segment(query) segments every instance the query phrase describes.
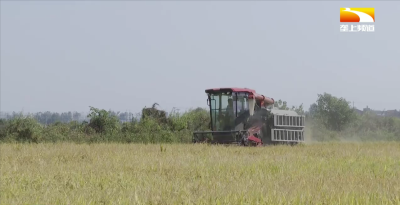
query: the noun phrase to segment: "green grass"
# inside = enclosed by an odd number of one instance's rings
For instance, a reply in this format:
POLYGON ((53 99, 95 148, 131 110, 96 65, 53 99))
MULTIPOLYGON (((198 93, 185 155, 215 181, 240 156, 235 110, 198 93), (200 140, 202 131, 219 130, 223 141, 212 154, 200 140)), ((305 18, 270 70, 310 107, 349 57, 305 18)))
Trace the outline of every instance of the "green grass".
POLYGON ((376 143, 317 143, 301 146, 255 147, 257 148, 196 145, 164 145, 162 150, 159 145, 108 144, 72 144, 67 143, 51 144, 1 144, 1 197, 0 204, 208 204, 386 204, 400 204, 400 143, 376 143))

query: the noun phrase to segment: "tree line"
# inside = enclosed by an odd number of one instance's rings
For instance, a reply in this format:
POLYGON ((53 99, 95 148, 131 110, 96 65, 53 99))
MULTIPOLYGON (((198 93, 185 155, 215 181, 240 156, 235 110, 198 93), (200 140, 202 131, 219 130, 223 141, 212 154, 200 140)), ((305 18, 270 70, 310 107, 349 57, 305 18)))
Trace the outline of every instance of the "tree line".
MULTIPOLYGON (((191 109, 183 113, 173 110, 169 113, 156 107, 159 105, 155 102, 152 106, 143 108, 139 116, 128 112, 122 113, 91 107, 88 115, 84 117, 78 113, 69 112, 60 114, 47 112, 24 116, 16 114, 0 120, 0 142, 54 142, 65 141, 81 143, 106 142, 137 143, 190 143, 192 139, 192 132, 200 130, 209 131, 210 118, 208 109, 202 108, 191 109)), ((361 115, 357 114, 346 99, 337 97, 327 93, 319 94, 316 102, 312 104, 308 110, 304 110, 303 105, 289 107, 286 101, 278 100, 273 107, 285 110, 293 110, 306 116, 306 139, 317 141, 356 140, 400 140, 400 119, 392 117, 380 117, 368 112, 361 115)))
MULTIPOLYGON (((28 113, 27 115, 38 121, 40 123, 46 125, 53 124, 57 122, 66 123, 68 123, 74 121, 80 122, 87 121, 89 120, 88 116, 83 113, 75 112, 64 112, 60 113, 47 111, 47 112, 28 113)), ((130 112, 117 112, 113 111, 109 110, 110 115, 116 116, 121 122, 127 122, 132 120, 132 118, 137 118, 137 114, 135 115, 134 113, 130 112)), ((9 120, 15 118, 22 117, 20 116, 24 114, 13 112, 11 113, 2 113, 0 117, 2 119, 9 120)))

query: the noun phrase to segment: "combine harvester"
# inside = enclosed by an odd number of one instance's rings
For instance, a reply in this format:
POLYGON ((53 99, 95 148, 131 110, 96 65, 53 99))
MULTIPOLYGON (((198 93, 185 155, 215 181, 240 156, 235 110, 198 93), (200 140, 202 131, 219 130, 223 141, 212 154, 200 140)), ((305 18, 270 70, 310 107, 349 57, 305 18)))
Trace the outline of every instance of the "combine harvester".
POLYGON ((274 99, 256 93, 255 90, 244 88, 216 88, 204 90, 208 96, 207 101, 210 113, 210 129, 213 131, 197 131, 193 133, 193 143, 206 142, 220 144, 235 144, 245 146, 260 146, 267 145, 288 144, 293 145, 304 141, 305 115, 298 115, 295 111, 287 110, 280 110, 274 107, 274 99))

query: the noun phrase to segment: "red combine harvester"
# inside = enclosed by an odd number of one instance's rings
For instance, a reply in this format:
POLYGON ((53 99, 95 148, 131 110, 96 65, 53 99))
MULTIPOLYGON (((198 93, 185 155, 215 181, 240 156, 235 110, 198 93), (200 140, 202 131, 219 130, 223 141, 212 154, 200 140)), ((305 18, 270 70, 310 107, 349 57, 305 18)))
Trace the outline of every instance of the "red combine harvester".
POLYGON ((257 94, 255 90, 244 88, 216 88, 204 90, 208 96, 207 101, 210 113, 210 129, 213 131, 197 131, 193 133, 193 143, 204 142, 223 144, 237 144, 245 146, 255 146, 281 144, 296 144, 304 141, 305 116, 299 115, 294 111, 288 110, 281 110, 274 108, 274 99, 257 94))

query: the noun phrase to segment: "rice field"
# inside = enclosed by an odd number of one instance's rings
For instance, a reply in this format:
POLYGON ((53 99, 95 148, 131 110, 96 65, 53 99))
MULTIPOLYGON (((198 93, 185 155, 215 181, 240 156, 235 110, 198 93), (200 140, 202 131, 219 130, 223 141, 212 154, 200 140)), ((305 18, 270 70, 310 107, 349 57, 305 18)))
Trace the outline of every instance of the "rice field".
POLYGON ((0 204, 14 205, 21 204, 190 204, 348 204, 400 204, 400 143, 376 143, 319 143, 296 146, 250 147, 233 147, 183 144, 163 145, 123 144, 74 144, 70 143, 46 144, 1 144, 1 197, 0 204))

